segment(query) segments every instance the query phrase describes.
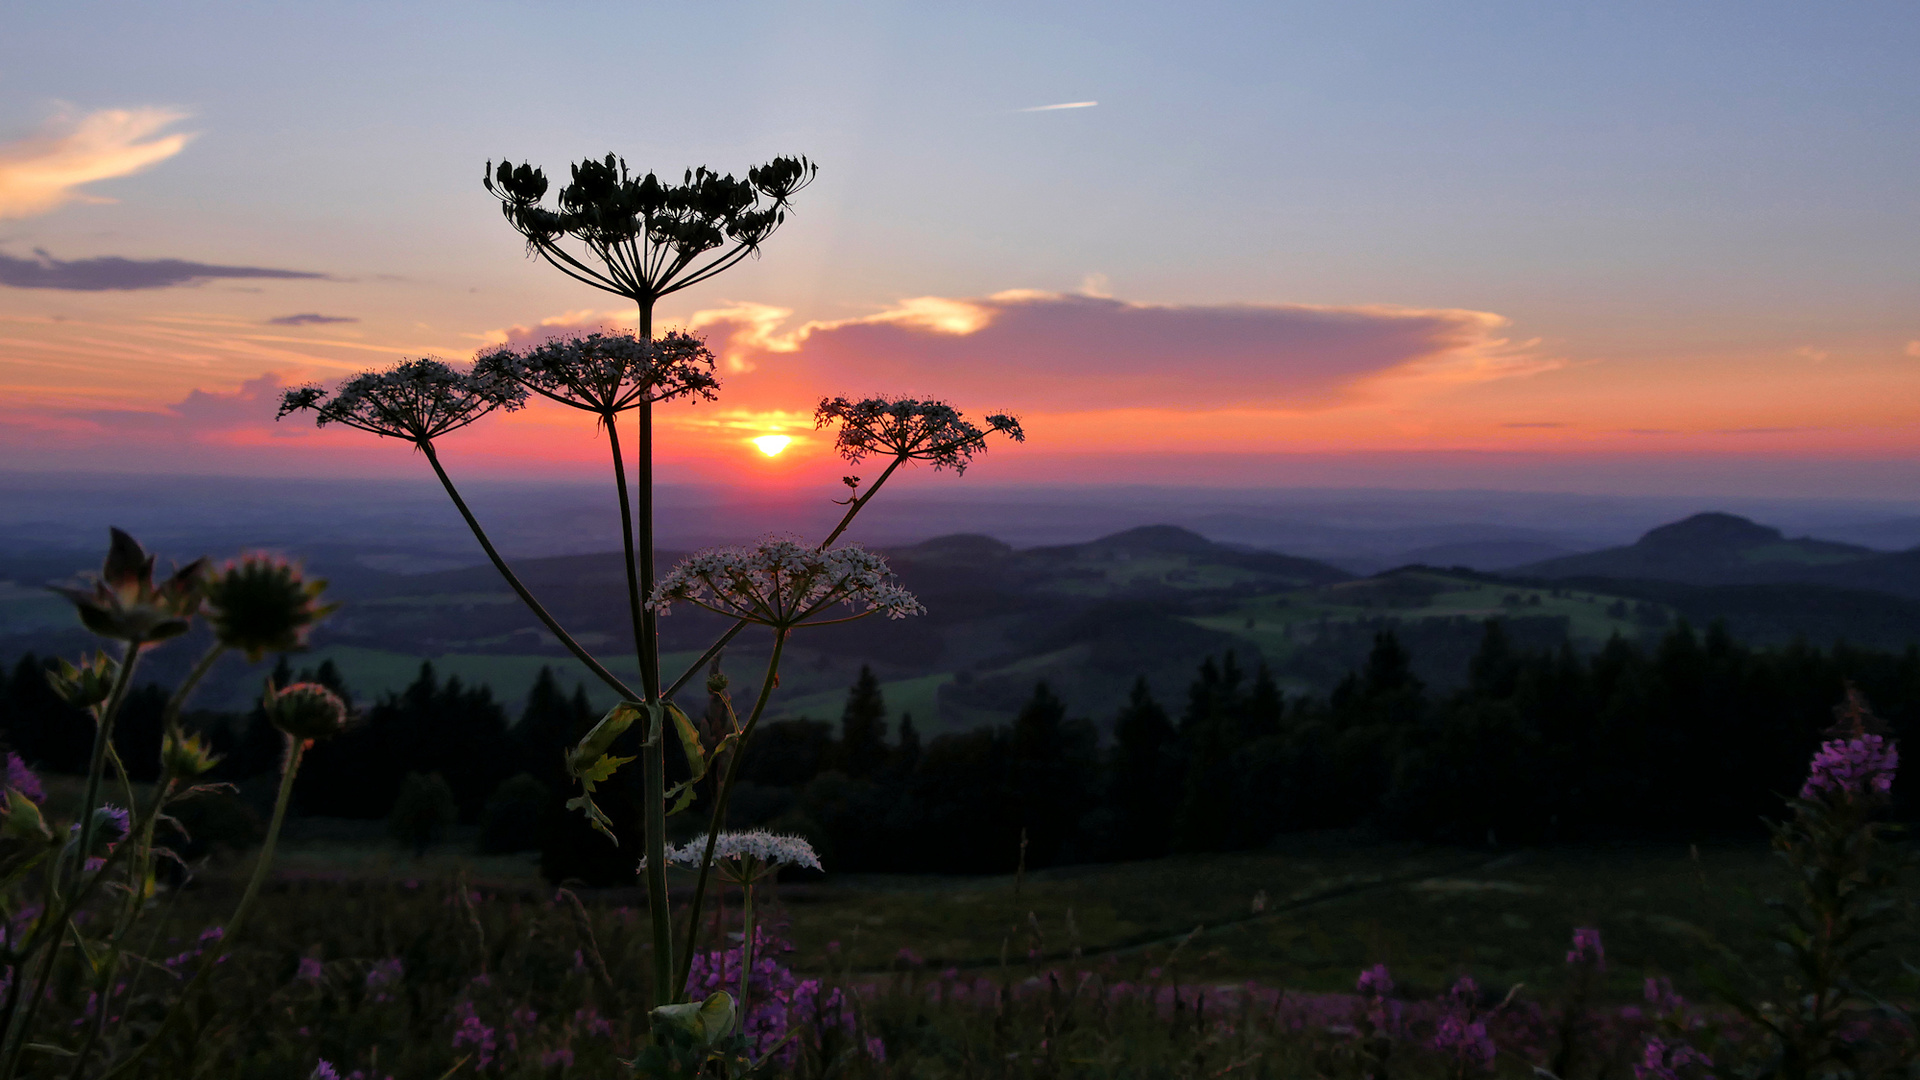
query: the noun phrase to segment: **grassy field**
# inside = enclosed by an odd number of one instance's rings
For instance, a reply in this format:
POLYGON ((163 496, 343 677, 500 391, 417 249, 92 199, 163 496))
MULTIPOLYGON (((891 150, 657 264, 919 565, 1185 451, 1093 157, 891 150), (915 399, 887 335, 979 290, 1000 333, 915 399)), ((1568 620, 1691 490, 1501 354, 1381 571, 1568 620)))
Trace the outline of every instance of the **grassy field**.
MULTIPOLYGON (((1021 878, 827 874, 762 890, 763 908, 789 929, 800 967, 825 964, 830 942, 855 970, 886 971, 906 948, 933 968, 996 969, 1004 957, 1021 966, 1032 956, 1059 963, 1112 964, 1125 972, 1173 963, 1184 980, 1233 981, 1248 979, 1315 992, 1346 990, 1361 967, 1385 961, 1409 987, 1438 990, 1463 971, 1490 985, 1526 984, 1548 994, 1562 985, 1567 942, 1574 926, 1598 926, 1606 937, 1612 991, 1631 998, 1645 975, 1663 974, 1698 993, 1696 969, 1732 957, 1767 958, 1765 898, 1785 887, 1773 858, 1759 845, 1690 848, 1684 845, 1488 851, 1324 839, 1270 851, 1196 856, 1038 871, 1021 878)), ((379 842, 377 823, 351 830, 292 831, 276 868, 289 881, 436 881, 461 875, 503 897, 549 896, 532 855, 475 857, 463 845, 447 844, 419 860, 379 842)), ((644 906, 639 890, 605 890, 588 901, 617 906, 644 906)), ((240 872, 246 864, 237 859, 210 871, 215 879, 240 872)))
POLYGON ((1580 590, 1511 587, 1432 571, 1403 571, 1391 575, 1247 599, 1227 611, 1193 619, 1196 624, 1247 639, 1270 658, 1283 657, 1317 633, 1320 625, 1378 620, 1467 619, 1477 623, 1494 617, 1566 617, 1573 642, 1584 648, 1596 648, 1617 632, 1632 640, 1643 631, 1631 614, 1632 604, 1616 607, 1619 598, 1580 590))

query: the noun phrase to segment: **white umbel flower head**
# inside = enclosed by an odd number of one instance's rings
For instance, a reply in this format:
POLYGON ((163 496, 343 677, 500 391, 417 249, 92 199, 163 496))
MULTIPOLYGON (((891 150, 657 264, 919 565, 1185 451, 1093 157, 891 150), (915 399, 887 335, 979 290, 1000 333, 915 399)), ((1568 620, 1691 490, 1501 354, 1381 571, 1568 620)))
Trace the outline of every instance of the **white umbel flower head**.
POLYGON ((673 602, 686 602, 728 617, 787 630, 801 625, 843 622, 880 612, 893 619, 924 613, 924 606, 892 579, 884 557, 851 544, 819 552, 788 539, 770 539, 752 547, 725 547, 706 550, 679 563, 659 582, 647 605, 665 615, 673 602), (855 614, 833 618, 822 615, 839 603, 854 609, 855 614))
MULTIPOLYGON (((739 832, 724 832, 716 837, 713 852, 714 867, 724 879, 740 884, 751 884, 787 865, 822 870, 822 864, 808 841, 801 837, 771 833, 764 830, 750 830, 739 832)), ((665 860, 668 866, 699 867, 705 855, 708 841, 703 837, 665 850, 665 860)), ((643 858, 639 867, 643 872, 647 863, 643 858)))

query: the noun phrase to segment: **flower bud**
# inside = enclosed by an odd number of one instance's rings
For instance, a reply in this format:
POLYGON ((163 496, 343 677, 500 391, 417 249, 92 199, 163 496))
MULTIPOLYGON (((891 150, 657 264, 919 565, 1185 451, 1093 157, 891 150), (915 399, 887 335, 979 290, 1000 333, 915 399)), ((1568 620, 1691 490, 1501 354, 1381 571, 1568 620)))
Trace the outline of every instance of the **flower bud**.
POLYGON ((333 691, 320 684, 301 682, 276 690, 270 686, 263 704, 269 720, 280 730, 297 739, 314 740, 332 737, 343 731, 349 722, 349 713, 346 705, 333 691))
POLYGON ((338 607, 317 603, 326 581, 305 579, 297 566, 272 556, 257 553, 230 562, 208 580, 204 591, 210 622, 220 643, 245 653, 250 662, 258 662, 266 653, 295 651, 306 647, 306 636, 314 623, 338 607))
POLYGON ((89 658, 84 658, 77 666, 63 659, 56 660, 55 667, 46 672, 49 683, 57 695, 70 706, 84 710, 105 702, 110 695, 118 670, 118 663, 104 652, 98 652, 89 658))
POLYGON ((722 672, 716 669, 708 677, 706 681, 706 688, 710 694, 720 694, 729 687, 729 678, 722 672))
POLYGON ((6 793, 6 804, 4 815, 0 815, 0 834, 21 839, 49 842, 54 838, 36 803, 18 789, 9 789, 6 793))
POLYGON ((219 758, 212 754, 210 748, 199 736, 171 731, 167 734, 162 750, 162 764, 166 775, 173 779, 190 782, 205 774, 218 762, 219 758))
POLYGON ((90 588, 53 588, 73 602, 84 626, 101 636, 143 645, 185 634, 201 604, 201 586, 207 560, 194 561, 157 586, 153 580, 155 560, 129 534, 113 528, 110 551, 90 588))

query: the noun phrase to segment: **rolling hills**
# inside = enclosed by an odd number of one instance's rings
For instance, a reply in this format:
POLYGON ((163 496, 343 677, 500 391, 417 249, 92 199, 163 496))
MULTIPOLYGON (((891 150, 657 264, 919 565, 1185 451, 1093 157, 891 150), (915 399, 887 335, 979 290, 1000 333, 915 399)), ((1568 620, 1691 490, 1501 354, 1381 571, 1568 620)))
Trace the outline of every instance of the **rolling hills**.
MULTIPOLYGON (((1176 525, 1145 525, 1082 543, 1019 548, 982 534, 954 534, 885 550, 903 583, 926 603, 928 615, 901 621, 866 620, 802 632, 792 641, 775 713, 832 719, 862 664, 872 665, 896 714, 910 710, 924 735, 1006 719, 1044 679, 1080 714, 1108 720, 1138 677, 1146 677, 1164 702, 1179 703, 1198 663, 1232 649, 1247 667, 1264 661, 1290 692, 1325 692, 1364 660, 1377 632, 1394 630, 1413 656, 1417 675, 1438 690, 1458 684, 1487 620, 1499 618, 1520 647, 1593 649, 1615 635, 1647 640, 1681 617, 1697 625, 1724 618, 1737 638, 1762 643, 1848 641, 1893 649, 1920 640, 1920 550, 1890 554, 1836 541, 1788 538, 1779 530, 1728 514, 1708 513, 1654 528, 1631 545, 1538 561, 1504 573, 1416 564, 1363 578, 1326 562, 1222 543, 1176 525)), ((357 567, 334 582, 343 609, 316 637, 309 665, 331 658, 364 698, 402 687, 426 658, 469 682, 485 681, 508 703, 518 702, 542 666, 553 665, 569 685, 584 675, 525 611, 489 565, 407 574, 357 567)), ((605 552, 531 559, 516 564, 530 588, 616 671, 634 671, 620 556, 605 552)), ((0 656, 75 652, 89 645, 57 599, 25 583, 53 575, 45 559, 1 567, 0 656)), ((662 622, 664 665, 674 675, 727 625, 715 616, 682 606, 662 622)), ((244 708, 265 672, 230 660, 218 669, 201 701, 212 707, 244 708)), ((769 648, 765 633, 748 632, 729 648, 725 663, 736 678, 756 678, 769 648)), ((152 670, 161 677, 189 655, 187 648, 156 652, 152 670)), ((1514 539, 1515 555, 1537 541, 1514 539)))

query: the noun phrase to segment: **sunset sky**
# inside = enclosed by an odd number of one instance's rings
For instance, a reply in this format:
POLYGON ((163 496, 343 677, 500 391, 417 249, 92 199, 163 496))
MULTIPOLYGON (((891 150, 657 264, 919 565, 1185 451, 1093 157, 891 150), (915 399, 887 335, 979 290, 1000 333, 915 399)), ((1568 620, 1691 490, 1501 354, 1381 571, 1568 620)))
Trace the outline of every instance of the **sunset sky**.
MULTIPOLYGON (((1031 442, 991 454, 974 475, 986 482, 1341 485, 1917 497, 1920 481, 1920 8, 1874 3, 1342 3, 1100 4, 34 4, 10 9, 0 41, 0 469, 374 475, 415 468, 402 445, 271 421, 277 389, 427 354, 463 360, 483 345, 632 320, 620 303, 529 259, 479 182, 487 159, 529 160, 564 178, 568 161, 617 151, 636 169, 742 171, 777 154, 807 154, 822 170, 758 260, 663 303, 663 322, 704 332, 724 362, 721 401, 666 410, 660 454, 666 478, 808 483, 840 474, 809 418, 821 394, 909 393, 1022 416, 1031 442), (772 433, 794 440, 774 459, 750 441, 772 433)), ((587 475, 606 453, 582 414, 534 407, 447 440, 448 462, 475 475, 587 475)))

